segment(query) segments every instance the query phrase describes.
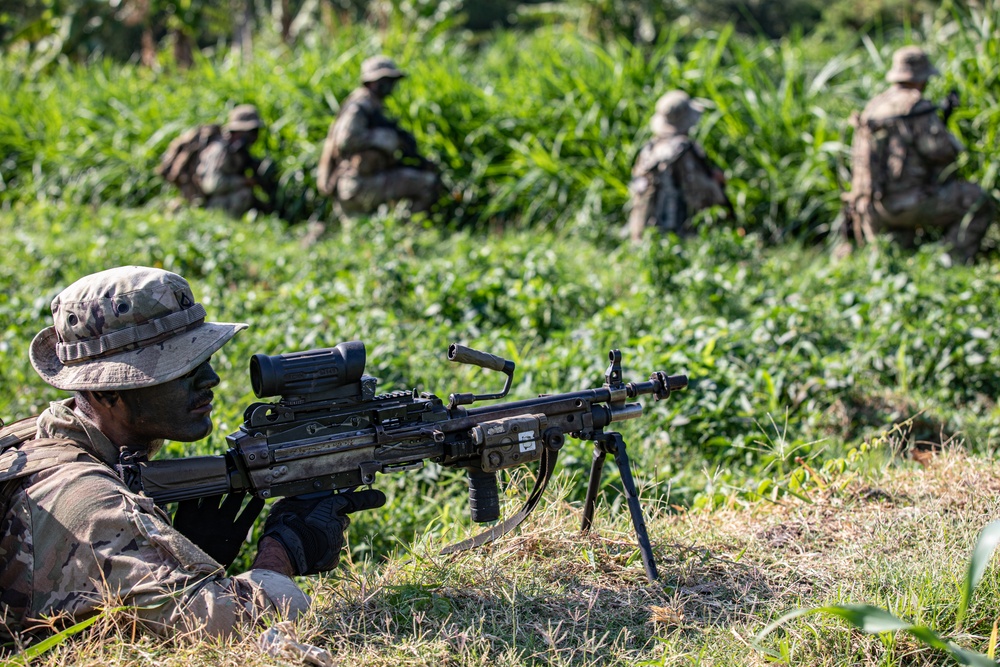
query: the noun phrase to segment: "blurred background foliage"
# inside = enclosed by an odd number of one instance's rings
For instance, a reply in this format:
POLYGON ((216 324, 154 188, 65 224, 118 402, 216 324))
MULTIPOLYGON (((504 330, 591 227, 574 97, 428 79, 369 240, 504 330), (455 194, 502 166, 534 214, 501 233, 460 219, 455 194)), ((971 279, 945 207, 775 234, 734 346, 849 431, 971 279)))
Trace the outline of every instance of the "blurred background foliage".
POLYGON ((423 151, 442 165, 452 194, 440 219, 449 226, 491 228, 541 225, 613 240, 624 221, 628 178, 634 155, 649 136, 647 125, 656 97, 672 87, 704 99, 709 109, 696 133, 711 157, 723 167, 738 217, 724 222, 706 214, 701 221, 759 234, 768 240, 824 238, 837 223, 841 190, 848 181, 849 116, 879 89, 893 49, 912 41, 925 46, 944 75, 931 81, 931 98, 957 87, 965 104, 952 118, 951 127, 968 146, 958 169, 993 193, 997 168, 992 159, 1000 111, 995 63, 1000 57, 997 4, 872 2, 794 3, 659 3, 639 1, 516 3, 291 0, 224 3, 70 0, 13 4, 0 1, 5 53, 0 82, 7 94, 0 102, 0 201, 37 199, 138 206, 175 194, 152 171, 170 140, 191 124, 221 121, 234 103, 255 102, 269 125, 257 150, 273 156, 282 169, 279 214, 289 222, 331 219, 328 202, 316 196, 314 175, 326 129, 357 80, 359 62, 372 53, 389 52, 411 74, 387 105, 416 136, 423 151))
POLYGON ((941 5, 941 0, 788 0, 781 2, 762 0, 230 0, 3 0, 0 4, 0 44, 7 48, 20 42, 73 57, 85 57, 97 51, 121 60, 149 56, 148 49, 166 39, 187 39, 200 46, 242 43, 250 30, 270 29, 288 43, 313 30, 327 31, 358 23, 383 25, 397 17, 407 21, 446 22, 458 28, 481 32, 499 28, 533 28, 543 24, 571 23, 587 36, 605 41, 623 38, 640 43, 655 43, 667 27, 676 22, 712 28, 731 23, 741 32, 778 39, 794 30, 835 32, 845 30, 871 32, 915 23, 941 5))

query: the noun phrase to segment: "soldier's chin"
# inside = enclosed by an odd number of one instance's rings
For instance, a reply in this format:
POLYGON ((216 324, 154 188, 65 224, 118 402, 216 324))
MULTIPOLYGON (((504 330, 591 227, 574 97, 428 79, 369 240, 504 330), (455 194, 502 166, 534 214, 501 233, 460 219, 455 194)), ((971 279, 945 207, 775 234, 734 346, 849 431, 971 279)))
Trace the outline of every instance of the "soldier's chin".
POLYGON ((161 439, 159 440, 155 440, 150 443, 147 454, 148 458, 153 458, 162 448, 166 440, 161 439))

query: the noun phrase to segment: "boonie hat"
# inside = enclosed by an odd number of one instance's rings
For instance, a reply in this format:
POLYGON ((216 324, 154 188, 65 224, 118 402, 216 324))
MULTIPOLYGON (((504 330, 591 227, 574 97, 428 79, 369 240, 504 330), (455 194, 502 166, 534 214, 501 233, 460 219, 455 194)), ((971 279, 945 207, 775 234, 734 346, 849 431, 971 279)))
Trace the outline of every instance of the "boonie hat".
POLYGON ((925 82, 932 76, 941 73, 930 62, 929 57, 921 48, 914 46, 909 46, 898 49, 893 55, 893 65, 885 77, 888 82, 895 83, 920 83, 925 82))
POLYGON ((230 131, 250 131, 261 128, 263 124, 256 106, 249 104, 243 104, 235 107, 229 114, 225 128, 230 131))
POLYGON ((405 73, 398 69, 394 61, 386 56, 382 55, 378 55, 369 58, 362 62, 361 69, 361 81, 364 83, 374 82, 384 78, 389 78, 396 79, 405 77, 405 73))
POLYGON ((704 110, 704 106, 690 98, 688 94, 679 90, 674 90, 662 95, 657 101, 655 107, 655 113, 651 121, 651 126, 654 133, 659 134, 666 130, 685 132, 695 125, 701 117, 704 110))
POLYGON ((171 381, 192 371, 248 325, 240 323, 211 323, 205 321, 206 312, 202 304, 196 303, 188 282, 175 273, 155 268, 127 266, 107 270, 81 278, 61 292, 51 303, 54 325, 42 330, 31 343, 30 360, 36 371, 50 386, 69 391, 125 390, 151 386, 171 381))

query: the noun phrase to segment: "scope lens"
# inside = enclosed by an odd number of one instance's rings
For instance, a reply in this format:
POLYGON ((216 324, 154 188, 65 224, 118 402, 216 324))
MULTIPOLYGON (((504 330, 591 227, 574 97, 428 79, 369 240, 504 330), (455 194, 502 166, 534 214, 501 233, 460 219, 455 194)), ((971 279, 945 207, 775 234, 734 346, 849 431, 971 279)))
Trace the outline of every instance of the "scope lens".
POLYGON ((305 396, 321 394, 358 381, 364 373, 366 358, 365 345, 359 341, 349 341, 330 348, 323 348, 277 355, 254 354, 250 361, 251 387, 259 399, 274 396, 305 396))

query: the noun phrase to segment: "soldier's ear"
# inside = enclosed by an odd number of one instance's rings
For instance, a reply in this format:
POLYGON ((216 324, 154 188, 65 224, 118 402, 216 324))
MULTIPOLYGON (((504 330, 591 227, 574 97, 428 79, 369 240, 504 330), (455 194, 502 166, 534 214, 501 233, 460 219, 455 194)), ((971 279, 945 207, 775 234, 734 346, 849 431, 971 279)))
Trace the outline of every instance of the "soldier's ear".
POLYGON ((93 391, 88 393, 92 404, 96 403, 108 409, 113 408, 120 401, 120 393, 117 391, 93 391))

